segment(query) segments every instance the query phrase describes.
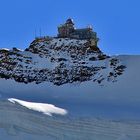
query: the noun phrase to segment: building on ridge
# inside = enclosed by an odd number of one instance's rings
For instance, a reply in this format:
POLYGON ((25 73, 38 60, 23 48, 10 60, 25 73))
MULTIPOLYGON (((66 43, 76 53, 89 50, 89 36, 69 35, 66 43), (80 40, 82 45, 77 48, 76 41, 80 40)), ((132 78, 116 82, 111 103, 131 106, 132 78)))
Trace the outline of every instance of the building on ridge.
POLYGON ((66 23, 63 24, 58 27, 58 38, 67 38, 78 39, 85 40, 89 40, 91 41, 91 45, 97 47, 97 44, 99 39, 97 37, 97 33, 93 31, 93 28, 91 27, 84 28, 80 29, 76 29, 74 26, 74 24, 73 20, 69 18, 69 19, 66 20, 66 23))

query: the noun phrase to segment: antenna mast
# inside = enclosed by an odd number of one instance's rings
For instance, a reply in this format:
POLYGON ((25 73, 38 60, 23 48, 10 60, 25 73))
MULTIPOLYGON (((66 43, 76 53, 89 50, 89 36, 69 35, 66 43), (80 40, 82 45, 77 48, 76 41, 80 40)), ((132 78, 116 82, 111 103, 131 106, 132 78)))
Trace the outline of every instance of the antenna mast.
POLYGON ((34 31, 35 35, 35 38, 37 38, 37 32, 35 27, 35 33, 34 31))
POLYGON ((42 32, 41 27, 39 31, 40 33, 40 38, 42 36, 42 32))

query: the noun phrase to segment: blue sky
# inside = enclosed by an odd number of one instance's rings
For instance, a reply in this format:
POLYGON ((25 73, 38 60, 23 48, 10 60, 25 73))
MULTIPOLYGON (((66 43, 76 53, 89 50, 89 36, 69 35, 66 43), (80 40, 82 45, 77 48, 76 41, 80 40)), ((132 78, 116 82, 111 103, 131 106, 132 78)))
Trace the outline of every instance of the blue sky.
POLYGON ((42 35, 52 35, 52 36, 57 34, 57 26, 65 21, 67 18, 72 17, 76 24, 77 28, 85 27, 89 25, 89 24, 93 25, 95 31, 97 32, 100 39, 99 46, 103 51, 109 54, 140 54, 140 7, 140 0, 0 0, 0 48, 8 48, 17 47, 23 49, 27 47, 34 38, 35 34, 35 29, 37 29, 39 35, 39 27, 42 31, 42 35))

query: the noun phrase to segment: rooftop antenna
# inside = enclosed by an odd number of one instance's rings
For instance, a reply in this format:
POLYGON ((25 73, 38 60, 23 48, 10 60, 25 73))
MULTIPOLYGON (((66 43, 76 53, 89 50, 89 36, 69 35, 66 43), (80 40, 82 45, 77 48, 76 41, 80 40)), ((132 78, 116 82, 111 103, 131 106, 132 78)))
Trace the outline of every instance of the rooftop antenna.
POLYGON ((91 26, 90 23, 87 27, 88 29, 93 30, 92 24, 91 26))
POLYGON ((39 29, 40 37, 42 36, 42 32, 41 28, 39 29))
POLYGON ((34 31, 35 35, 35 38, 37 38, 37 32, 35 27, 35 33, 34 31))

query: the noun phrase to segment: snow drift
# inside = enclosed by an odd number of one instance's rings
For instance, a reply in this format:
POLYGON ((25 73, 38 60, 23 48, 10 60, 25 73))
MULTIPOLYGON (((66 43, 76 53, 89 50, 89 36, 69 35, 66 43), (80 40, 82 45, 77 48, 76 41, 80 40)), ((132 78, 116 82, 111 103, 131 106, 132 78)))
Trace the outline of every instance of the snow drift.
POLYGON ((12 98, 9 98, 8 100, 13 103, 17 103, 27 108, 35 111, 42 112, 42 113, 47 115, 52 116, 52 114, 66 115, 67 113, 67 111, 63 109, 56 107, 53 105, 49 104, 37 103, 24 101, 12 98))

